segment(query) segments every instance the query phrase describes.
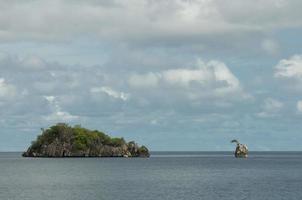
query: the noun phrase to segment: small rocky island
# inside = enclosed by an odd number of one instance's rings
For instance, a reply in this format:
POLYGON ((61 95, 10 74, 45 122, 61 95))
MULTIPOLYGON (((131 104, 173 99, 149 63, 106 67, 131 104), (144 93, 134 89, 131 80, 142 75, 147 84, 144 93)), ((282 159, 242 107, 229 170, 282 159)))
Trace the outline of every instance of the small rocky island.
POLYGON ((29 147, 27 151, 23 153, 23 157, 150 157, 149 150, 144 146, 139 146, 133 141, 127 142, 122 138, 112 138, 104 133, 96 130, 90 130, 77 125, 73 127, 68 125, 64 123, 59 123, 47 129, 42 129, 42 134, 37 137, 36 141, 33 141, 31 146, 29 147))
POLYGON ((231 143, 236 143, 236 148, 234 153, 236 158, 247 158, 248 156, 248 149, 247 145, 243 144, 240 144, 238 140, 232 140, 231 143))

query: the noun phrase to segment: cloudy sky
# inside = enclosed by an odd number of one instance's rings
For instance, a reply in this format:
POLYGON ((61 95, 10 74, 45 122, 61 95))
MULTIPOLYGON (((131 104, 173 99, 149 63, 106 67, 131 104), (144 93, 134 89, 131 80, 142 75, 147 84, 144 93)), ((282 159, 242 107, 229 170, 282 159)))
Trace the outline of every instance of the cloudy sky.
POLYGON ((0 151, 23 151, 40 132, 40 128, 59 122, 81 125, 88 128, 102 130, 114 136, 122 136, 146 145, 152 150, 233 150, 230 140, 235 138, 249 145, 250 150, 302 150, 302 48, 302 1, 298 0, 169 0, 161 1, 155 0, 67 1, 0 1, 0 151))

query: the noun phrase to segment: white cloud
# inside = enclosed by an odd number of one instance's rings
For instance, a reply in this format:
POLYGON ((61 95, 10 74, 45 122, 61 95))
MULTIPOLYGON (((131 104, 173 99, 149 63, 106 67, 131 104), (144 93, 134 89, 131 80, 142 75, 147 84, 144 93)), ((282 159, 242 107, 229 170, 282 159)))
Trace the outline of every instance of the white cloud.
POLYGON ((48 102, 53 104, 54 103, 55 97, 53 96, 44 96, 44 97, 48 102))
POLYGON ((11 85, 13 84, 8 84, 5 80, 4 78, 0 78, 0 99, 8 99, 14 97, 16 94, 16 90, 15 86, 11 85))
POLYGON ((302 101, 301 100, 297 102, 297 108, 298 112, 302 112, 302 101))
POLYGON ((274 5, 278 8, 281 8, 287 5, 288 5, 289 1, 283 0, 275 0, 275 1, 274 5))
POLYGON ((0 65, 2 65, 1 67, 8 69, 12 69, 14 68, 19 70, 31 72, 34 71, 41 71, 46 69, 47 65, 47 64, 43 59, 38 56, 30 55, 32 56, 23 56, 13 55, 6 53, 1 53, 0 51, 0 65))
POLYGON ((270 117, 277 116, 282 109, 284 105, 281 101, 272 98, 268 98, 264 100, 264 103, 262 107, 263 110, 257 114, 260 117, 270 117))
POLYGON ((150 73, 144 74, 132 74, 129 79, 128 82, 131 87, 138 88, 153 88, 158 86, 158 83, 161 75, 156 73, 148 72, 150 73))
POLYGON ((250 31, 266 31, 286 27, 292 27, 301 26, 302 22, 299 16, 301 4, 301 2, 297 0, 286 2, 278 0, 262 0, 257 3, 251 0, 245 1, 233 0, 231 3, 217 0, 198 0, 186 1, 182 0, 168 1, 153 1, 143 0, 139 1, 125 0, 119 0, 108 3, 89 1, 80 2, 78 1, 64 1, 54 0, 45 2, 19 2, 11 1, 3 2, 0 11, 0 27, 3 27, 0 33, 0 38, 3 40, 29 39, 44 40, 59 40, 63 39, 68 40, 73 36, 79 36, 91 33, 97 37, 122 38, 130 38, 134 40, 139 40, 142 38, 153 38, 175 36, 182 36, 187 38, 201 34, 223 33, 228 32, 234 33, 250 31))
POLYGON ((28 56, 24 58, 19 61, 21 66, 27 69, 38 70, 40 70, 45 69, 46 65, 46 64, 40 57, 34 56, 28 56))
POLYGON ((280 78, 293 78, 299 80, 301 80, 302 78, 302 56, 300 55, 295 55, 287 59, 282 59, 275 67, 275 77, 280 78))
POLYGON ((62 122, 69 122, 75 120, 79 118, 78 116, 72 115, 70 113, 62 111, 58 111, 51 113, 51 114, 44 117, 47 121, 62 122))
POLYGON ((266 39, 262 41, 261 46, 262 48, 267 54, 272 55, 277 55, 279 53, 280 49, 279 43, 277 41, 270 39, 266 39))
POLYGON ((171 85, 178 84, 185 86, 189 86, 192 83, 196 82, 202 85, 209 85, 214 82, 221 83, 221 87, 216 88, 217 91, 226 92, 232 90, 238 90, 240 87, 239 81, 232 73, 224 63, 217 61, 212 61, 205 63, 200 60, 199 59, 197 69, 178 69, 163 71, 162 74, 163 79, 171 85))
POLYGON ((200 88, 198 92, 202 95, 207 95, 222 96, 234 93, 242 93, 242 89, 239 81, 236 76, 232 73, 226 65, 222 62, 213 60, 206 63, 199 59, 195 68, 180 68, 160 71, 158 72, 151 72, 144 74, 137 74, 130 76, 128 82, 131 87, 140 88, 159 88, 163 87, 174 88, 184 91, 189 91, 192 89, 194 89, 193 93, 188 96, 194 97, 199 96, 196 92, 198 91, 194 90, 200 88))
MULTIPOLYGON (((171 110, 189 113, 204 109, 220 112, 222 110, 226 110, 231 109, 235 102, 246 100, 246 94, 239 80, 223 62, 213 60, 208 62, 204 62, 200 60, 196 62, 189 60, 180 65, 185 67, 166 68, 162 69, 156 68, 150 72, 149 69, 134 70, 116 69, 114 72, 110 71, 103 71, 103 67, 95 66, 86 67, 83 65, 67 66, 57 62, 52 63, 44 61, 47 67, 36 70, 24 70, 18 57, 9 56, 11 61, 0 62, 0 66, 3 71, 3 77, 10 77, 9 83, 15 85, 20 89, 20 96, 24 90, 24 95, 18 99, 18 102, 6 112, 22 115, 30 111, 31 115, 45 116, 43 119, 54 121, 70 121, 80 119, 83 117, 98 115, 103 112, 111 113, 123 111, 124 112, 136 112, 141 108, 143 112, 158 111, 163 112, 171 110), (13 63, 18 63, 15 67, 13 63), (6 65, 7 62, 12 65, 6 65)), ((6 87, 8 83, 4 81, 6 87)))
POLYGON ((197 82, 202 84, 209 81, 210 80, 214 79, 213 74, 206 69, 170 69, 172 70, 163 71, 162 74, 162 79, 169 84, 174 85, 188 86, 193 82, 197 82))
MULTIPOLYGON (((266 54, 275 55, 281 50, 277 40, 282 38, 282 47, 287 50, 291 42, 297 40, 296 32, 302 25, 301 10, 302 0, 260 0, 256 2, 252 0, 234 0, 230 1, 212 0, 183 0, 161 1, 143 0, 83 1, 53 0, 51 1, 2 1, 0 9, 0 37, 1 49, 5 49, 10 55, 0 52, 0 79, 0 94, 1 118, 10 121, 2 125, 16 128, 16 122, 24 127, 40 126, 39 122, 46 123, 61 121, 69 121, 87 119, 86 124, 118 133, 129 132, 139 137, 142 132, 169 133, 180 136, 184 132, 203 132, 202 136, 220 135, 212 133, 222 126, 221 133, 243 132, 250 136, 253 130, 247 127, 259 127, 264 131, 285 130, 269 123, 263 125, 255 120, 255 113, 263 117, 269 117, 293 114, 284 112, 284 104, 277 99, 286 98, 286 102, 296 101, 296 94, 271 90, 280 86, 267 77, 267 70, 259 75, 257 71, 260 62, 270 63, 273 58, 267 58, 266 54), (273 95, 276 99, 266 99, 262 106, 246 99, 248 96, 247 91, 261 99, 273 95), (192 59, 200 55, 208 59, 222 58, 225 63, 219 61, 201 62, 192 65, 192 59), (253 76, 259 76, 263 83, 254 84, 245 77, 253 80, 253 76), (232 124, 226 123, 214 114, 225 116, 232 124), (11 101, 5 101, 3 97, 18 97, 11 101), (124 121, 129 121, 119 126, 115 125, 124 121), (153 130, 147 129, 152 125, 153 130), (224 128, 229 126, 232 130, 224 128)), ((279 62, 274 75, 300 86, 302 82, 301 54, 279 62)), ((292 127, 286 122, 283 126, 292 127)), ((297 103, 298 110, 302 107, 297 103)))
POLYGON ((2 60, 2 62, 8 58, 9 56, 9 54, 5 52, 0 51, 0 63, 2 60))
POLYGON ((158 125, 159 123, 157 119, 152 119, 150 122, 151 125, 158 125))
POLYGON ((79 118, 79 116, 73 115, 68 112, 62 110, 61 106, 60 106, 58 101, 57 101, 55 96, 44 96, 44 97, 49 103, 52 108, 52 113, 46 116, 44 116, 44 119, 48 120, 46 121, 63 122, 69 122, 75 120, 79 118))
POLYGON ((90 92, 93 93, 97 93, 102 92, 106 94, 111 97, 118 99, 120 99, 124 101, 127 101, 129 99, 130 95, 130 94, 122 92, 120 92, 116 91, 109 87, 94 87, 90 89, 90 92))

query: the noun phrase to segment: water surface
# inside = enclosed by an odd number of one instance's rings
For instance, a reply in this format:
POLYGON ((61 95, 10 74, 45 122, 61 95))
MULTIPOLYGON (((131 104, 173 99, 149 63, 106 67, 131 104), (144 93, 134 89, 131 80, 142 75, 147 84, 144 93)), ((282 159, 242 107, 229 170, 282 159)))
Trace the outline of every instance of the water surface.
POLYGON ((153 152, 149 159, 135 158, 22 158, 19 153, 0 153, 0 200, 48 200, 52 199, 63 200, 131 200, 178 200, 182 199, 189 200, 203 199, 208 200, 235 199, 257 199, 276 200, 283 199, 289 200, 293 199, 302 200, 302 152, 251 152, 249 159, 235 159, 231 152, 153 152))

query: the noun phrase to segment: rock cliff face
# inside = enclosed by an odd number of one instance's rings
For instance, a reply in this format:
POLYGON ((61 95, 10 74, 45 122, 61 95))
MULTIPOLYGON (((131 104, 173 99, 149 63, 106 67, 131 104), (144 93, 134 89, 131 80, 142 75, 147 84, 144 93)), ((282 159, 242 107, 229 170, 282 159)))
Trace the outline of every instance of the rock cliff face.
POLYGON ((23 157, 149 157, 150 155, 148 149, 144 146, 139 146, 133 141, 127 143, 123 138, 112 138, 105 134, 101 132, 96 130, 92 131, 79 126, 71 127, 66 124, 58 124, 49 128, 50 129, 43 130, 42 135, 38 136, 36 141, 32 142, 32 144, 27 151, 23 153, 23 157))
POLYGON ((234 154, 236 158, 247 158, 248 156, 248 147, 244 144, 240 144, 237 140, 233 140, 230 142, 235 143, 237 144, 234 154))

